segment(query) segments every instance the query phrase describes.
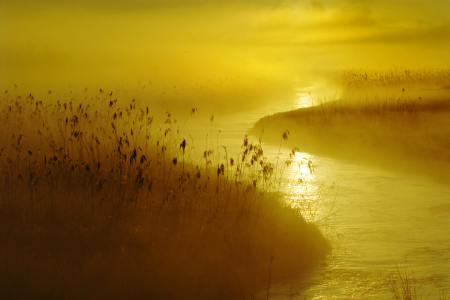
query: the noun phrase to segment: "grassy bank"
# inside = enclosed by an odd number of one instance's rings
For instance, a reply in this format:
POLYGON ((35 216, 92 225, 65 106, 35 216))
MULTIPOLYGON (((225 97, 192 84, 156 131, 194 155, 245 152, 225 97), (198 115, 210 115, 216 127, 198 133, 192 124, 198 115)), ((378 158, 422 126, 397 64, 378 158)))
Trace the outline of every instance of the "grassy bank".
MULTIPOLYGON (((299 210, 286 206, 274 187, 273 166, 265 160, 261 146, 244 139, 240 155, 229 155, 220 161, 213 160, 214 149, 207 149, 200 161, 190 160, 192 147, 178 124, 168 112, 162 125, 155 126, 151 108, 132 100, 119 100, 104 91, 99 91, 89 97, 55 99, 50 96, 38 100, 32 95, 22 96, 5 92, 0 107, 1 136, 0 143, 0 298, 16 299, 216 299, 250 298, 258 291, 269 289, 271 284, 307 275, 330 250, 330 246, 315 225, 305 221, 299 210)), ((186 122, 197 110, 191 109, 186 122)))
POLYGON ((450 72, 446 70, 433 72, 422 70, 413 71, 396 69, 388 72, 380 73, 372 73, 352 71, 346 71, 339 74, 336 79, 343 88, 342 99, 321 103, 316 106, 278 114, 261 119, 251 131, 257 135, 264 129, 265 140, 278 141, 277 133, 270 128, 286 128, 291 132, 291 146, 298 147, 303 151, 339 158, 360 160, 384 167, 428 174, 441 181, 450 182, 450 175, 446 171, 450 165, 450 89, 450 72))

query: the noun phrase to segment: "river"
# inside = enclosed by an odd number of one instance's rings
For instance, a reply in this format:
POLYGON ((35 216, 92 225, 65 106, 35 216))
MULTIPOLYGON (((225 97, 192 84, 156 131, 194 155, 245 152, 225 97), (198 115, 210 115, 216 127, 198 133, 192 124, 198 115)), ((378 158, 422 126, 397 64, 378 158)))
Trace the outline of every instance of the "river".
MULTIPOLYGON (((302 152, 301 147, 290 167, 285 170, 284 176, 293 183, 300 175, 308 183, 299 185, 285 184, 286 202, 300 200, 310 212, 306 217, 311 218, 318 224, 327 238, 331 241, 333 249, 325 264, 319 267, 309 279, 289 282, 271 287, 270 299, 333 299, 392 299, 388 278, 399 271, 406 271, 413 280, 417 295, 425 299, 437 299, 450 285, 450 186, 438 183, 421 174, 400 172, 366 165, 358 161, 344 161, 302 152), (314 163, 314 173, 310 173, 307 165, 308 159, 314 163)), ((318 100, 335 99, 336 93, 313 85, 296 89, 296 99, 276 100, 250 112, 230 114, 205 120, 196 120, 187 125, 185 131, 190 133, 194 144, 208 145, 223 152, 215 154, 219 159, 224 156, 226 146, 228 157, 233 157, 239 150, 245 135, 257 120, 267 115, 317 104, 318 100)), ((278 145, 265 144, 263 139, 264 154, 273 162, 280 151, 286 156, 291 150, 278 145)), ((262 299, 267 296, 265 291, 259 295, 262 299)), ((280 140, 284 129, 280 127, 280 140)))

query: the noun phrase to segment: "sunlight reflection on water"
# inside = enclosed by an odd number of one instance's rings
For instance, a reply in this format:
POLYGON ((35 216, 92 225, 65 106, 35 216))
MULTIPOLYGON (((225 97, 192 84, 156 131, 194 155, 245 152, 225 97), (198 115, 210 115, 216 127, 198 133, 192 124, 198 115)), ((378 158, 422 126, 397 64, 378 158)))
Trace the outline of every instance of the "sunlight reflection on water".
POLYGON ((325 233, 333 243, 334 250, 323 271, 318 271, 312 281, 316 284, 303 292, 311 299, 340 299, 347 298, 366 299, 370 298, 383 299, 391 299, 387 284, 386 274, 394 271, 400 263, 411 269, 421 295, 435 297, 440 293, 438 289, 449 285, 450 273, 450 240, 448 234, 450 223, 449 212, 442 212, 440 216, 430 214, 430 209, 450 203, 450 187, 435 183, 420 174, 399 173, 366 166, 350 161, 339 161, 328 158, 312 157, 318 164, 315 180, 328 182, 332 179, 339 188, 336 199, 340 206, 337 213, 328 219, 328 225, 323 228, 325 233))
POLYGON ((295 89, 296 99, 295 104, 295 109, 304 108, 317 105, 324 102, 336 100, 340 97, 340 93, 338 90, 334 91, 328 90, 324 87, 319 84, 315 84, 310 86, 298 88, 295 89))
MULTIPOLYGON (((289 167, 285 163, 291 150, 279 145, 266 144, 263 139, 262 148, 269 161, 278 164, 286 179, 282 183, 287 202, 302 209, 307 220, 316 223, 331 242, 333 250, 325 266, 320 267, 307 282, 293 282, 272 287, 270 299, 304 299, 305 294, 310 299, 392 299, 386 277, 388 272, 393 272, 399 264, 404 264, 413 271, 421 295, 432 298, 439 293, 439 289, 450 285, 450 239, 448 233, 450 226, 450 186, 435 183, 422 175, 388 171, 363 165, 353 161, 344 161, 321 157, 299 151, 295 154, 289 167), (313 172, 308 164, 311 160, 315 166, 313 172), (278 163, 277 157, 281 151, 282 155, 278 163), (289 294, 293 289, 297 294, 289 294)), ((225 150, 221 146, 227 146, 227 156, 237 158, 245 134, 259 118, 275 113, 316 104, 319 97, 315 88, 307 87, 296 90, 296 98, 273 102, 264 107, 258 107, 254 111, 217 117, 213 122, 206 120, 194 120, 186 129, 192 136, 192 143, 197 148, 190 154, 200 162, 204 147, 217 149, 216 155, 219 161, 225 161, 225 150)), ((259 137, 253 137, 256 143, 259 137)))
POLYGON ((313 106, 315 101, 314 97, 315 96, 310 94, 314 93, 314 92, 315 88, 314 86, 308 86, 310 87, 300 88, 296 89, 297 102, 296 103, 296 108, 303 108, 313 106))
POLYGON ((328 209, 325 207, 323 202, 324 194, 334 187, 324 188, 323 184, 318 183, 314 170, 314 165, 309 154, 302 152, 295 152, 291 162, 287 169, 286 180, 286 184, 283 188, 286 202, 292 206, 300 209, 305 219, 309 222, 313 222, 316 224, 322 223, 328 218, 328 209))

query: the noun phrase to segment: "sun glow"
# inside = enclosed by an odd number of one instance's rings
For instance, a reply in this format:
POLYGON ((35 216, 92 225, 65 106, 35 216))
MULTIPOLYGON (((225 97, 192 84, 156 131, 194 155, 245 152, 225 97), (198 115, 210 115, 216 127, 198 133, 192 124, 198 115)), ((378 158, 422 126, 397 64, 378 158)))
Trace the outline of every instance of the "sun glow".
POLYGON ((386 286, 373 270, 375 265, 392 267, 391 258, 429 251, 413 264, 421 269, 425 265, 434 271, 416 272, 423 278, 443 278, 443 287, 448 281, 450 268, 442 253, 448 253, 449 187, 430 184, 425 177, 448 184, 450 180, 450 100, 450 0, 233 0, 221 1, 199 0, 0 0, 0 164, 0 271, 0 298, 137 299, 273 299, 277 297, 327 299, 361 299, 386 293, 386 286), (316 287, 316 292, 309 291, 308 283, 316 287))

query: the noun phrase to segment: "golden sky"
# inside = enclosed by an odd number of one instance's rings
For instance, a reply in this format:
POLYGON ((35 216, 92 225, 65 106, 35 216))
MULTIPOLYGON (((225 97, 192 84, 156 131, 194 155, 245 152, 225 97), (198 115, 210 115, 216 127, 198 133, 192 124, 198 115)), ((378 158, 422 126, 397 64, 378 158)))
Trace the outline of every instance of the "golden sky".
POLYGON ((78 0, 59 1, 53 0, 3 0, 0 5, 0 86, 5 89, 16 84, 31 91, 105 85, 125 85, 155 81, 191 84, 228 77, 250 78, 259 77, 304 79, 314 75, 343 68, 389 69, 395 66, 410 68, 422 67, 433 68, 448 68, 450 63, 450 0, 333 0, 287 1, 265 0, 261 1, 151 0, 78 0))

